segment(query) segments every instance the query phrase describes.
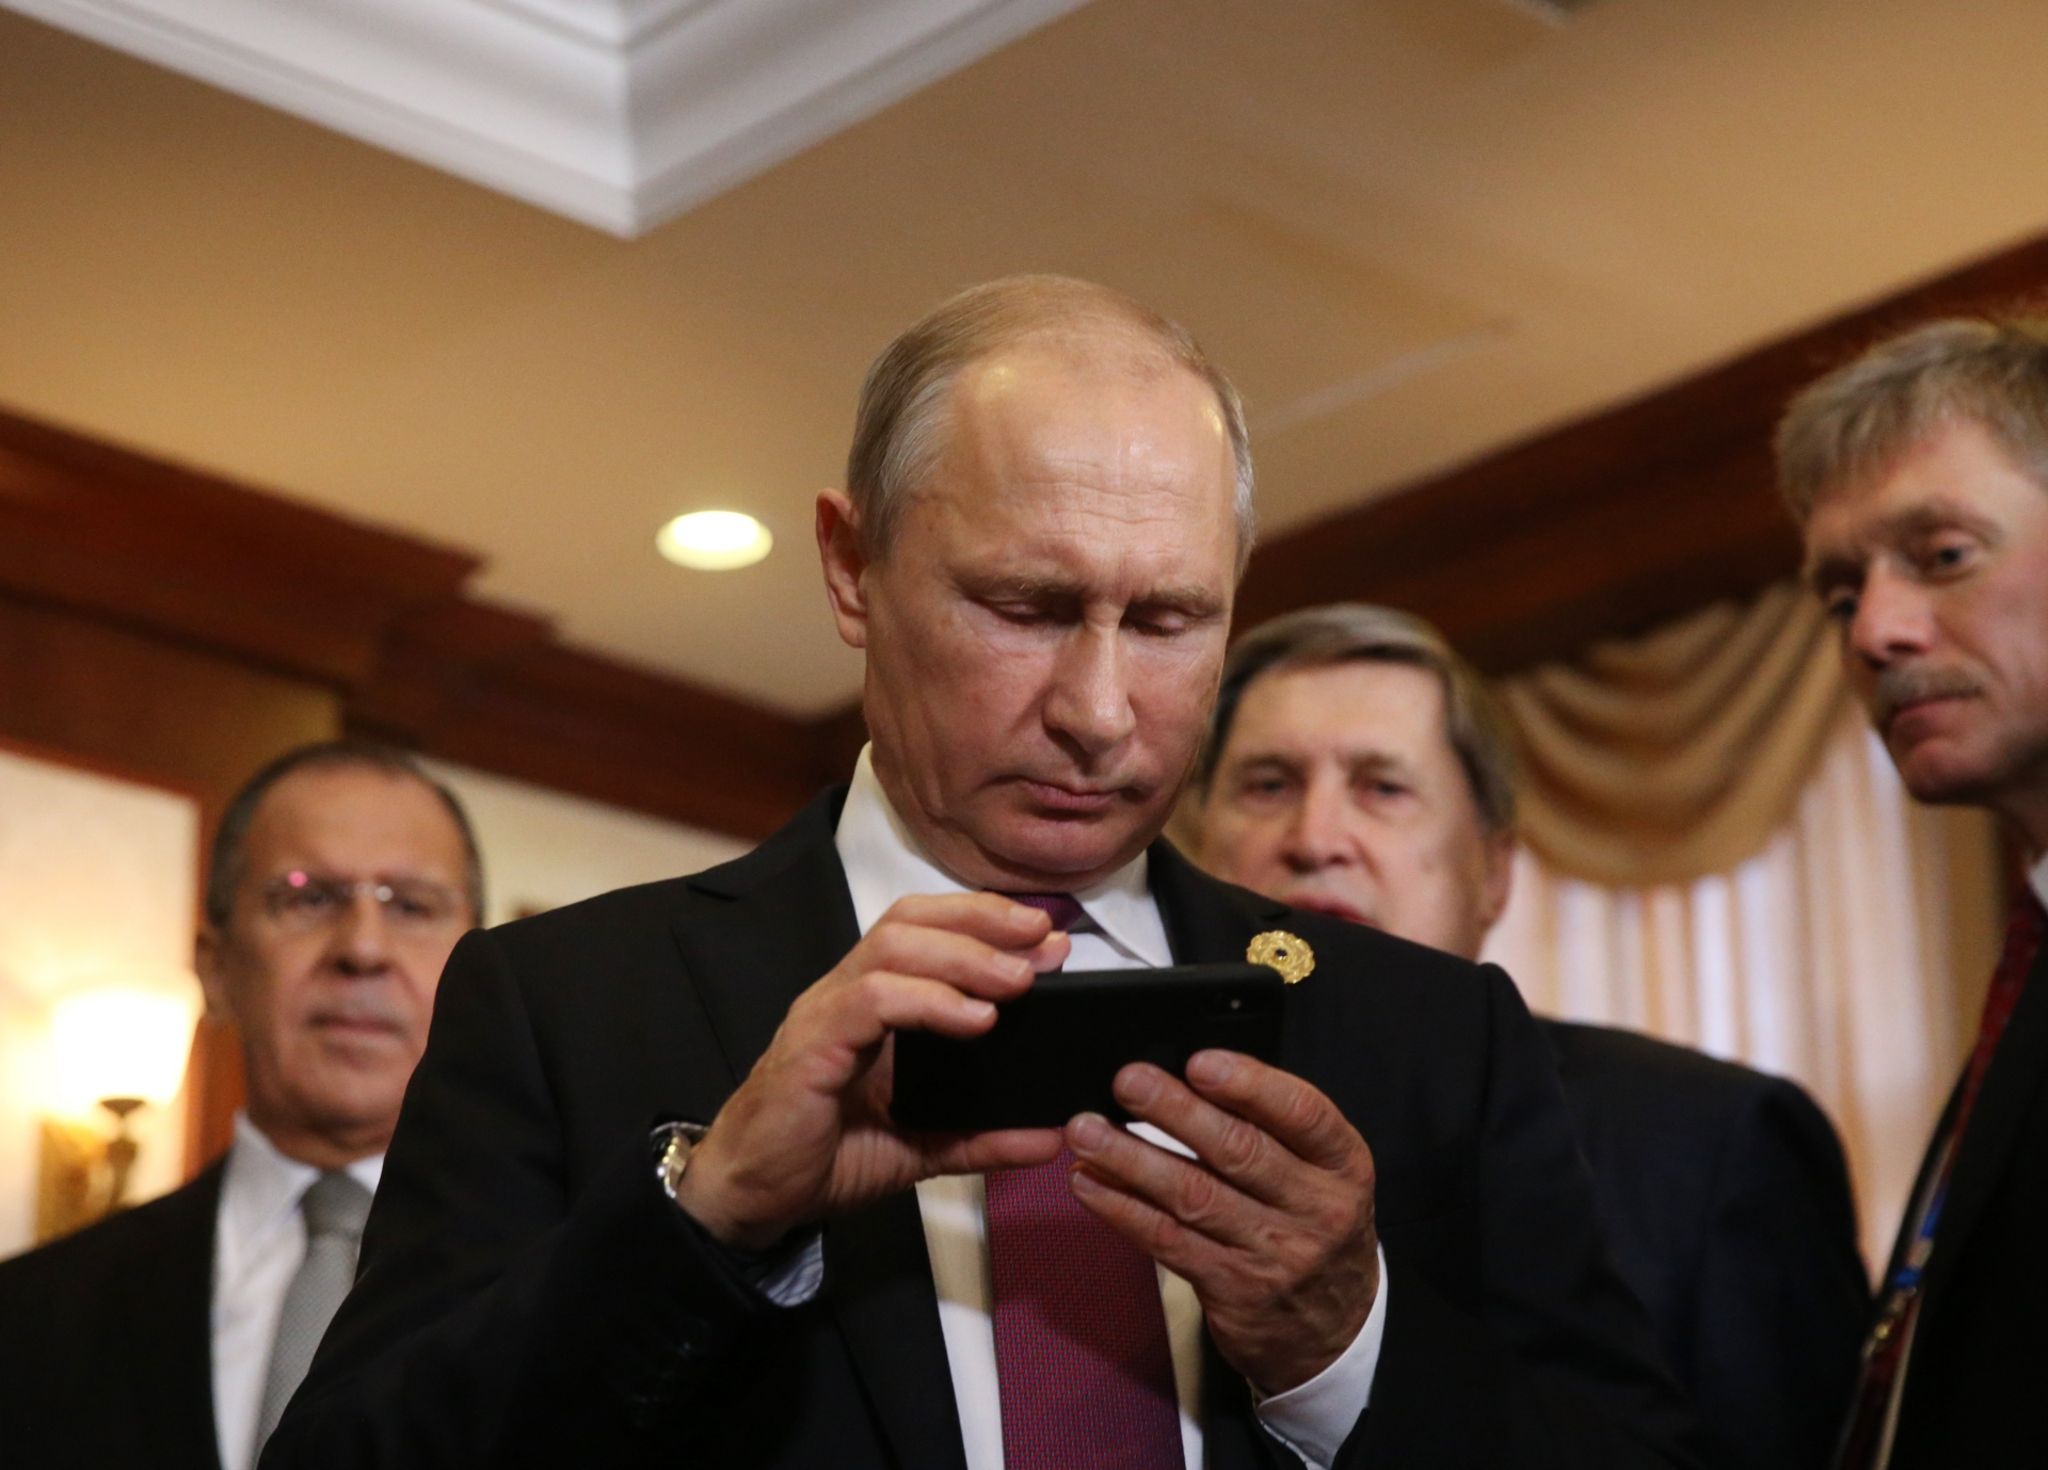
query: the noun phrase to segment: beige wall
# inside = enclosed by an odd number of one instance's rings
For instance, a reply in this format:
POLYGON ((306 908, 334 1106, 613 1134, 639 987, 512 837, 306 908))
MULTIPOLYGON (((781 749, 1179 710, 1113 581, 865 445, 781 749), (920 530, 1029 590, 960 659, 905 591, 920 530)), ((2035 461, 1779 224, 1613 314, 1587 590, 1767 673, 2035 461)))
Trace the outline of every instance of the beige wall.
POLYGON ((619 887, 692 873, 746 851, 750 843, 446 762, 428 761, 427 766, 461 798, 475 827, 486 867, 487 921, 495 924, 534 910, 555 907, 619 887))
MULTIPOLYGON (((195 798, 0 748, 0 1256, 20 1250, 32 1242, 39 1125, 59 1087, 48 1058, 49 1010, 64 994, 103 983, 131 985, 175 996, 196 1017, 200 999, 190 970, 201 814, 195 798)), ((162 1193, 182 1178, 184 1107, 178 1102, 137 1114, 135 1131, 143 1146, 131 1193, 136 1198, 162 1193)), ((182 1056, 190 1026, 171 1039, 182 1056)))

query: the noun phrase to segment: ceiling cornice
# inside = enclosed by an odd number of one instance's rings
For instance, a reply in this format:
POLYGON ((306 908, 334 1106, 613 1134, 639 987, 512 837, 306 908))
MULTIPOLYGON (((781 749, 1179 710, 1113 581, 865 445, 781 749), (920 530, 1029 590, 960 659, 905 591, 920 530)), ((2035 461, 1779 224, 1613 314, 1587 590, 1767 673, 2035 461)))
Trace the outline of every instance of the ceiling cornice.
POLYGON ((260 0, 0 0, 6 7, 614 234, 632 237, 775 164, 1083 3, 1079 0, 333 0, 317 6, 260 0))

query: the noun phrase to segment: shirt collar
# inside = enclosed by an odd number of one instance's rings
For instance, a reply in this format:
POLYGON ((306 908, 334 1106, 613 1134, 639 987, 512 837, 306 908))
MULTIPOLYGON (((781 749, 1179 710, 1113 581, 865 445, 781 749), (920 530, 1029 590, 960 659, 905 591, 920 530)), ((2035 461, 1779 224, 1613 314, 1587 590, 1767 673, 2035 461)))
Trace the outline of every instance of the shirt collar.
POLYGON ((2028 874, 2028 882, 2034 894, 2044 908, 2048 908, 2048 852, 2044 852, 2035 862, 2028 874))
MULTIPOLYGON (((874 772, 870 745, 860 754, 836 832, 835 843, 848 879, 860 928, 864 934, 895 901, 908 895, 967 892, 969 888, 932 861, 890 802, 874 772)), ((1097 883, 1073 894, 1090 919, 1112 942, 1149 966, 1171 965, 1171 951, 1149 885, 1149 855, 1142 852, 1097 883)))

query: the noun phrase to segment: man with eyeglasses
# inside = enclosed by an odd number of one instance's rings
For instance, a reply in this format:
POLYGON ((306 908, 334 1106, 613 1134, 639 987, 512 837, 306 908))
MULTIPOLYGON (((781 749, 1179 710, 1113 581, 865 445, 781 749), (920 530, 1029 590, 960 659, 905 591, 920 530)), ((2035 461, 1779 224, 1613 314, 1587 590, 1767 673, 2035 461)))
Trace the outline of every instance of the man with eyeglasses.
POLYGON ((481 918, 481 867, 472 830, 457 800, 402 753, 365 742, 337 741, 296 748, 258 771, 227 806, 211 854, 196 961, 210 1011, 237 1028, 248 1090, 228 1155, 181 1190, 0 1267, 0 1441, 9 1464, 249 1468, 282 1411, 354 1271, 356 1245, 409 1078, 422 1052, 440 973, 455 940, 481 918))

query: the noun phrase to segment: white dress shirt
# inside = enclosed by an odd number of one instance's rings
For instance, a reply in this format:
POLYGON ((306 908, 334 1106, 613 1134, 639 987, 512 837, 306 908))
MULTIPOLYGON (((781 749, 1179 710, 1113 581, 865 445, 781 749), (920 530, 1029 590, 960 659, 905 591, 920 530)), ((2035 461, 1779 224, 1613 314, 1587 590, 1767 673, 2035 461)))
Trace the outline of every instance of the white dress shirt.
MULTIPOLYGON (((975 1174, 927 1180, 917 1190, 969 1470, 1002 1470, 1003 1458, 982 1178, 975 1174)), ((835 837, 863 935, 900 897, 970 891, 928 859, 893 809, 874 774, 869 751, 862 751, 835 837)), ((1357 1339, 1316 1378, 1260 1402, 1257 1411, 1264 1426, 1311 1465, 1326 1468, 1369 1401, 1385 1327, 1387 1273, 1383 1253, 1379 1261, 1380 1289, 1357 1339)), ((1162 920, 1149 891, 1146 855, 1142 855, 1087 891, 1075 892, 1092 925, 1072 935, 1072 968, 1100 969, 1164 966, 1173 962, 1162 920)), ((1162 1267, 1159 1274, 1188 1466, 1201 1466, 1200 1393, 1202 1314, 1191 1285, 1162 1267)), ((1149 1139, 1187 1155, 1190 1151, 1157 1131, 1137 1125, 1149 1139)))
MULTIPOLYGON (((249 1470, 254 1461, 254 1439, 276 1326, 285 1294, 306 1252, 306 1231, 299 1200, 321 1171, 284 1156, 242 1113, 237 1115, 218 1206, 211 1302, 212 1379, 214 1416, 223 1470, 249 1470)), ((346 1172, 374 1193, 381 1176, 382 1154, 348 1164, 346 1172)))
POLYGON ((2048 853, 2043 853, 2035 861, 2028 875, 2028 880, 2033 892, 2044 908, 2048 908, 2048 853))

